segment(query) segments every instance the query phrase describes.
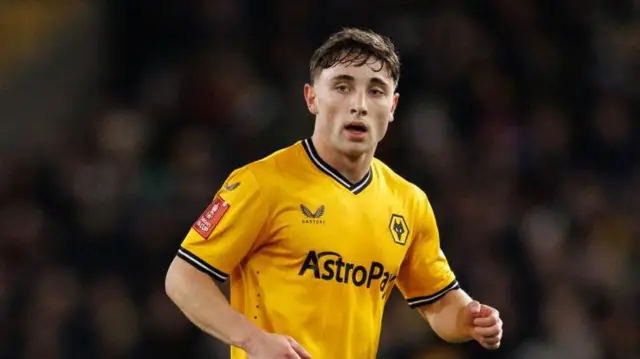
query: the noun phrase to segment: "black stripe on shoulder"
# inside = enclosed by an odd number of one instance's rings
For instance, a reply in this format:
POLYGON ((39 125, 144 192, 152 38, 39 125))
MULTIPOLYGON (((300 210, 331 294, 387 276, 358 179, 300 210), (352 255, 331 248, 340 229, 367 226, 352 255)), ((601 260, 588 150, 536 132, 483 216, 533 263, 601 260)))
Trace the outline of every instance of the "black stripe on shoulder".
POLYGON ((226 273, 212 266, 191 252, 182 247, 178 248, 177 256, 186 261, 192 265, 197 269, 209 275, 219 282, 224 283, 228 279, 229 275, 226 273))
POLYGON ((452 282, 439 291, 431 295, 415 297, 407 299, 410 308, 415 308, 424 305, 432 304, 442 297, 450 291, 455 290, 460 288, 459 284, 455 278, 452 282))

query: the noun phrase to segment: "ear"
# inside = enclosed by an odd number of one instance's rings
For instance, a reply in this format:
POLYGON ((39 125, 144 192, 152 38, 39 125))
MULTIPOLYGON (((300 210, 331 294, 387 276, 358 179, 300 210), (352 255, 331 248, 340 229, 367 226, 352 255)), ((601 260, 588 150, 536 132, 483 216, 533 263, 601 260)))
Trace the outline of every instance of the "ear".
POLYGON ((389 117, 389 122, 393 122, 394 118, 394 114, 398 104, 399 97, 399 93, 395 93, 393 97, 393 103, 391 109, 391 111, 389 117))
POLYGON ((316 115, 318 114, 318 109, 316 103, 316 95, 314 87, 310 84, 308 83, 304 85, 304 96, 306 104, 308 109, 311 114, 316 115))

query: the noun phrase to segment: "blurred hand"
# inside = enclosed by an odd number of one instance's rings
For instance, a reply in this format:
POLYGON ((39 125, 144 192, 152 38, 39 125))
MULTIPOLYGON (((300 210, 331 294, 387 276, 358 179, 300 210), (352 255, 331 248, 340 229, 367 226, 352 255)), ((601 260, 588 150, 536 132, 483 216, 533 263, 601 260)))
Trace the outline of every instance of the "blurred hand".
POLYGON ((292 337, 277 334, 265 333, 265 335, 254 341, 252 347, 246 350, 248 355, 249 359, 310 359, 311 357, 309 353, 298 343, 292 337))
POLYGON ((482 304, 477 301, 473 301, 467 305, 466 312, 467 320, 471 337, 479 343, 483 348, 494 350, 499 348, 503 332, 502 327, 502 321, 499 316, 499 312, 495 309, 489 306, 482 304))

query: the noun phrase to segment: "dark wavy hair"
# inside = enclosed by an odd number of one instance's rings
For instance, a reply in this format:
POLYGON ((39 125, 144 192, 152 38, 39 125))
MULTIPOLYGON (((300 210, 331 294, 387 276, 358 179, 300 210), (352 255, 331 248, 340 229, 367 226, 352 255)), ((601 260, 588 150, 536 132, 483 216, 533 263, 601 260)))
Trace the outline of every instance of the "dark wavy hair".
POLYGON ((312 84, 322 70, 338 65, 348 65, 359 66, 376 61, 381 61, 382 64, 377 71, 382 71, 385 67, 397 86, 400 76, 400 60, 393 43, 389 38, 376 33, 372 30, 353 28, 345 28, 340 31, 331 35, 314 53, 311 58, 309 67, 310 71, 310 80, 312 84))

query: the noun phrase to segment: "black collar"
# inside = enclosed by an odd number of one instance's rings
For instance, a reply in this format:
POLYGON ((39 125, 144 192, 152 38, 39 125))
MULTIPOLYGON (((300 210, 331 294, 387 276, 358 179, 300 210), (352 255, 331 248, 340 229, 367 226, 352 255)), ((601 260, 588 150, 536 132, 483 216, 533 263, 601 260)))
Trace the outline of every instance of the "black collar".
POLYGON ((307 138, 302 141, 302 144, 307 154, 311 161, 318 169, 326 174, 348 189, 354 194, 357 194, 363 191, 372 181, 372 172, 370 168, 362 179, 355 183, 351 183, 348 179, 327 163, 319 156, 315 148, 311 139, 307 138))

